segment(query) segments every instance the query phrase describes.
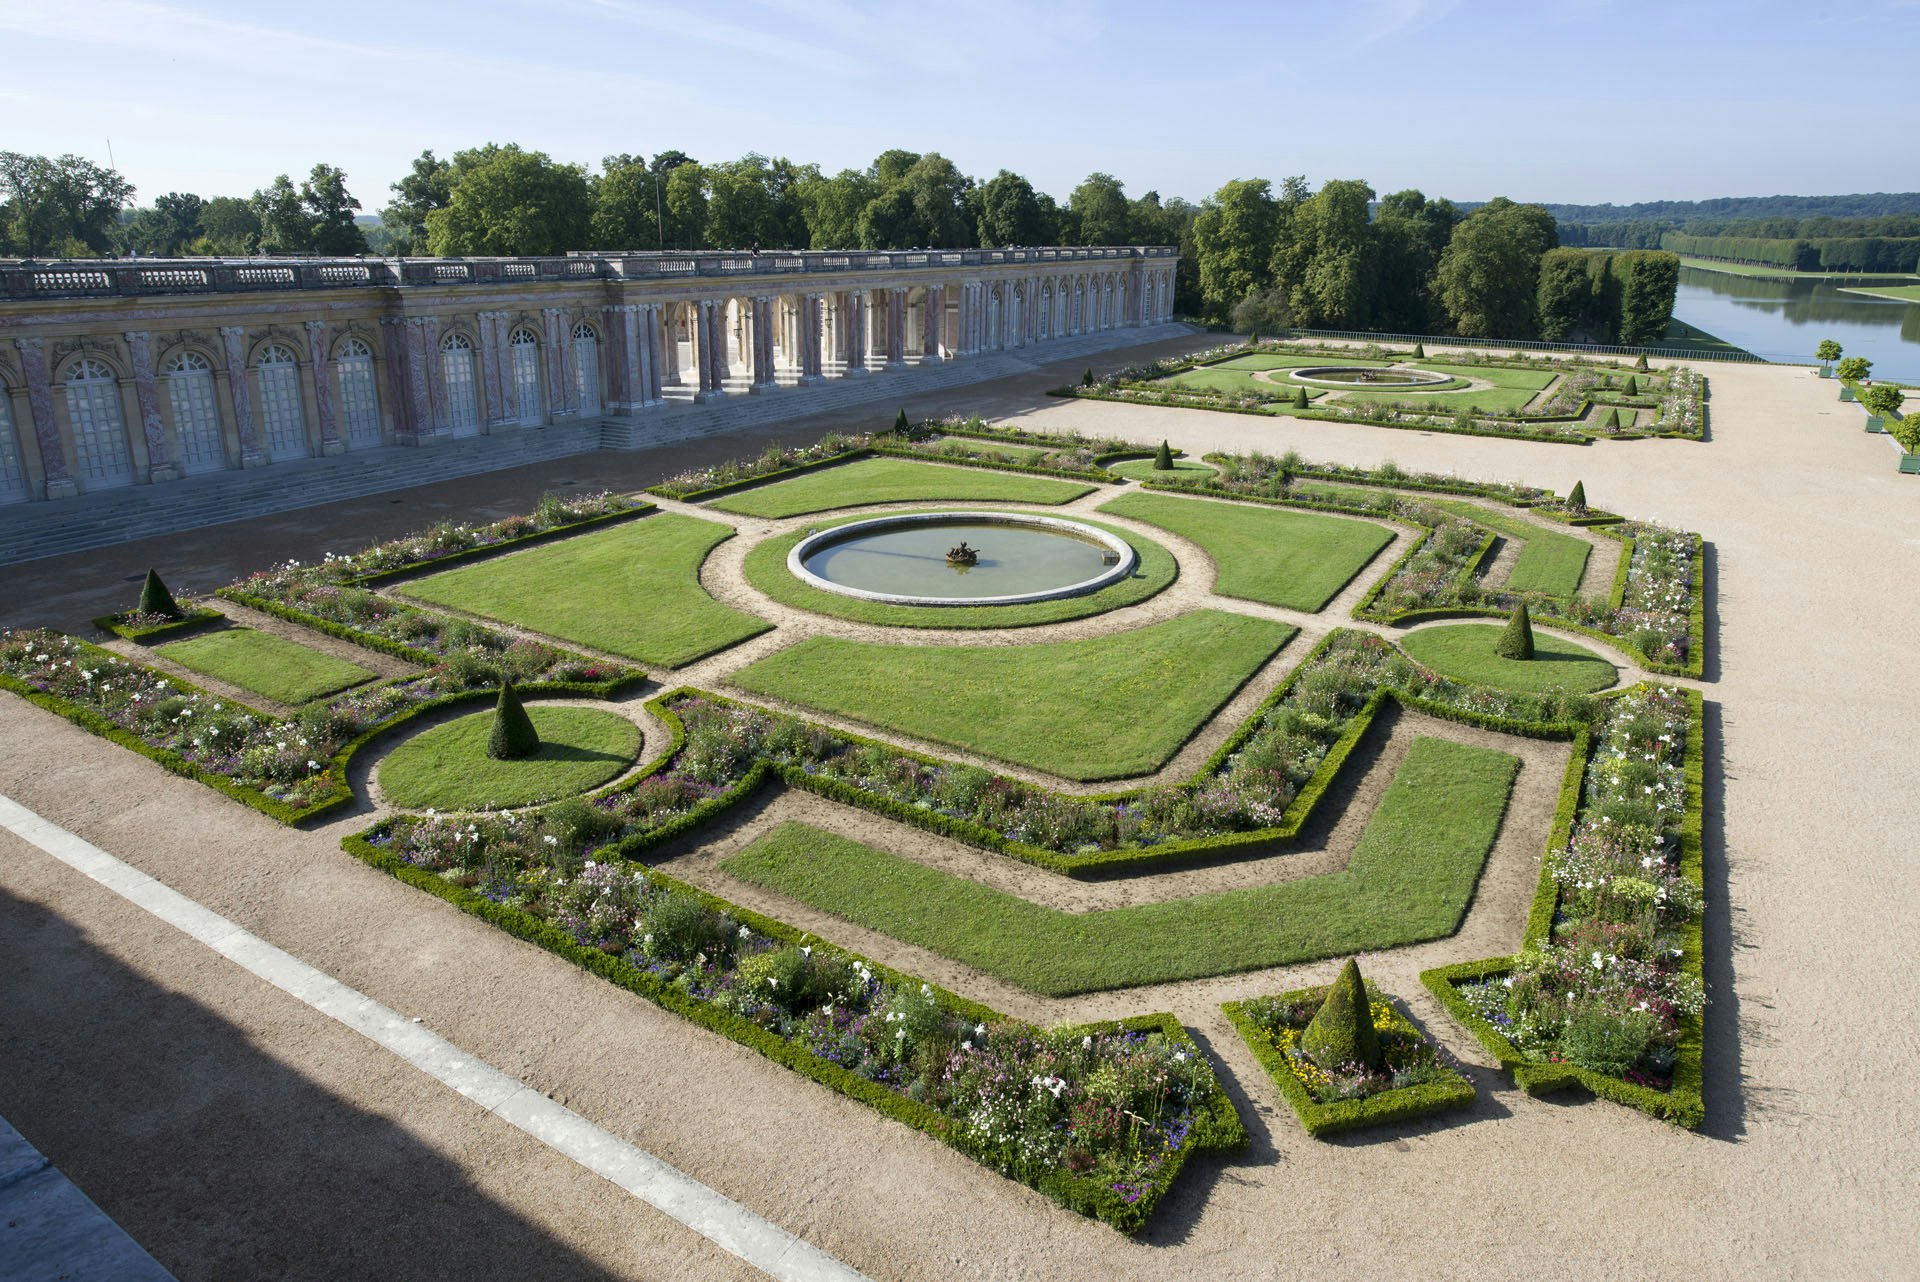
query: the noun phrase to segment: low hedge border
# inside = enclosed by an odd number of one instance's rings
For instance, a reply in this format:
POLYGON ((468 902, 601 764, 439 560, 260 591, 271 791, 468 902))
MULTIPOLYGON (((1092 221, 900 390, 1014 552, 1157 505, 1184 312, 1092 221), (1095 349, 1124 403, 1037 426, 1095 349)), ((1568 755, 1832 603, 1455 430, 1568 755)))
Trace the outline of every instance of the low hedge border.
POLYGON ((183 612, 183 618, 145 627, 131 626, 123 623, 124 613, 96 617, 91 621, 95 627, 122 639, 146 645, 177 637, 208 627, 226 618, 219 611, 205 607, 188 607, 183 612))
MULTIPOLYGON (((1464 428, 1453 424, 1413 423, 1398 422, 1288 407, 1283 415, 1308 420, 1372 426, 1394 429, 1584 446, 1592 444, 1595 438, 1587 433, 1559 433, 1483 428, 1464 428)), ((1271 418, 1278 416, 1267 408, 1206 403, 1202 398, 1182 398, 1164 394, 1141 394, 1125 396, 1083 387, 1065 387, 1051 390, 1048 395, 1072 398, 1255 415, 1271 418)))
MULTIPOLYGON (((1452 1081, 1424 1084, 1385 1091, 1365 1099, 1337 1101, 1323 1104, 1315 1100, 1281 1051, 1274 1047, 1244 1011, 1249 1002, 1226 1002, 1221 1008, 1245 1044, 1267 1073, 1310 1136, 1320 1138, 1365 1127, 1406 1120, 1471 1105, 1477 1095, 1468 1079, 1449 1070, 1452 1081)), ((1292 1003, 1325 994, 1325 986, 1281 993, 1276 1000, 1292 1003)), ((1392 998, 1367 984, 1369 998, 1391 1002, 1392 998)))
MULTIPOLYGON (((1704 1015, 1689 1016, 1683 1021, 1671 1087, 1666 1092, 1595 1072, 1574 1064, 1536 1061, 1525 1055, 1503 1033, 1473 1012, 1457 992, 1457 985, 1507 976, 1513 968, 1513 957, 1499 957, 1424 970, 1420 980, 1448 1011, 1530 1094, 1542 1095, 1579 1084, 1596 1095, 1691 1129, 1704 1122, 1704 1015)), ((1682 874, 1703 890, 1704 698, 1698 690, 1685 690, 1692 721, 1684 758, 1687 801, 1680 834, 1682 874)), ((1543 943, 1548 939, 1558 907, 1558 886, 1544 862, 1522 947, 1543 943)), ((1703 978, 1704 917, 1688 924, 1683 933, 1682 967, 1697 978, 1703 978)), ((1570 831, 1572 817, 1563 787, 1561 807, 1570 831)), ((1555 840, 1564 843, 1560 813, 1556 814, 1555 840)))
POLYGON ((443 656, 285 605, 277 601, 230 586, 218 590, 215 595, 243 606, 327 635, 428 668, 441 664, 443 656))
POLYGON ((441 570, 456 565, 481 560, 604 527, 627 522, 659 510, 653 503, 637 502, 634 506, 557 525, 536 532, 411 563, 390 569, 357 576, 349 581, 351 586, 374 587, 441 570))
MULTIPOLYGON (((738 1015, 691 996, 620 958, 582 945, 558 926, 406 863, 373 842, 388 829, 384 824, 342 839, 343 848, 362 861, 512 935, 571 962, 609 982, 929 1136, 986 1165, 982 1153, 939 1112, 819 1056, 738 1015)), ((1142 1229, 1193 1153, 1234 1151, 1247 1143, 1247 1133, 1229 1097, 1216 1081, 1214 1091, 1196 1115, 1185 1144, 1166 1162, 1148 1193, 1129 1203, 1111 1188, 1060 1169, 1028 1185, 1070 1209, 1130 1234, 1142 1229)), ((642 870, 657 883, 694 896, 769 938, 796 945, 816 938, 652 869, 642 870)), ((1202 1051, 1172 1014, 1155 1014, 1075 1027, 1072 1031, 1158 1031, 1199 1057, 1202 1051)), ((1001 1014, 942 988, 927 985, 951 1011, 980 1022, 1005 1020, 1001 1014)), ((921 983, 919 979, 861 957, 880 975, 897 984, 921 983)))

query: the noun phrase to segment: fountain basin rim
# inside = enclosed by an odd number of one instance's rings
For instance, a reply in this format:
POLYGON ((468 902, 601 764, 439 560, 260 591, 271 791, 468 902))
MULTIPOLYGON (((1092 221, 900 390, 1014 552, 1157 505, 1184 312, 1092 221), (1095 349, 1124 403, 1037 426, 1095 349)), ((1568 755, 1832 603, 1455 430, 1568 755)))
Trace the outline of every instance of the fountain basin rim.
POLYGON ((1379 385, 1385 387, 1408 388, 1436 386, 1454 381, 1454 377, 1408 366, 1389 366, 1385 367, 1328 365, 1301 367, 1288 371, 1288 380, 1303 383, 1331 383, 1343 388, 1365 386, 1364 382, 1337 380, 1325 376, 1335 374, 1382 374, 1409 375, 1414 377, 1379 385))
POLYGON ((1089 594, 1131 575, 1138 563, 1137 553, 1126 540, 1089 525, 1041 514, 1001 511, 946 511, 926 513, 881 515, 821 530, 800 540, 788 551, 787 570, 807 585, 843 596, 883 604, 940 607, 998 606, 1042 602, 1089 594), (807 557, 824 546, 860 534, 884 529, 969 522, 1055 531, 1092 543, 1118 555, 1116 564, 1105 566, 1100 574, 1073 584, 1002 596, 961 598, 879 592, 836 583, 811 572, 804 564, 807 557))

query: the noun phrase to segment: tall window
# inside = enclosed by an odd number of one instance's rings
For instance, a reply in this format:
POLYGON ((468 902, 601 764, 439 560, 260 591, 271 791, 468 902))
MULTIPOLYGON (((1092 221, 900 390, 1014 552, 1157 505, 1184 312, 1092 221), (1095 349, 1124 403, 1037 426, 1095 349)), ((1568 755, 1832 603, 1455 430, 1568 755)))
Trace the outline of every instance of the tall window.
POLYGON ((0 502, 18 501, 26 497, 25 475, 11 413, 11 394, 5 383, 0 383, 0 502))
POLYGON ((77 452, 80 475, 93 487, 127 484, 133 477, 117 378, 109 367, 99 361, 83 358, 73 363, 65 379, 67 405, 77 452))
POLYGON ((540 369, 540 356, 538 340, 530 330, 521 328, 513 331, 509 341, 511 370, 517 405, 517 422, 536 426, 543 421, 543 408, 540 369))
POLYGON ((264 424, 268 454, 277 459, 301 457, 309 453, 297 363, 292 351, 276 344, 264 348, 256 360, 256 364, 262 419, 264 424))
POLYGON ((600 367, 596 332, 590 325, 582 323, 573 327, 573 377, 577 412, 582 416, 592 416, 601 413, 600 367))
POLYGON ((185 472, 194 473, 220 469, 226 465, 226 455, 216 401, 212 368, 207 358, 187 350, 168 360, 164 370, 176 433, 178 461, 185 472))
POLYGON ((480 428, 474 354, 471 343, 465 336, 456 332, 448 334, 442 343, 443 380, 446 388, 449 422, 454 436, 475 436, 480 428))
POLYGON ((340 408, 348 442, 353 445, 378 445, 382 438, 371 347, 358 337, 349 337, 341 346, 335 362, 340 408))
POLYGON ((1044 286, 1041 293, 1041 309, 1039 315, 1039 337, 1043 339, 1050 338, 1052 333, 1053 292, 1051 286, 1044 286))

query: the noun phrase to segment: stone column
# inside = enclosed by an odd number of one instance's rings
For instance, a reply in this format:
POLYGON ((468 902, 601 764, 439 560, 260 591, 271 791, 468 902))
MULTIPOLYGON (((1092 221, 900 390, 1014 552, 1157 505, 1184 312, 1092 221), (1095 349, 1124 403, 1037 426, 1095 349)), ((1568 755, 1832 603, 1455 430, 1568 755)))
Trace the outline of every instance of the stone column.
POLYGON ((149 482, 175 481, 181 474, 179 467, 171 461, 159 402, 152 348, 152 334, 147 331, 134 331, 123 334, 130 356, 137 407, 149 462, 149 482))
POLYGON ((663 374, 660 385, 683 386, 683 382, 679 354, 679 330, 684 316, 685 302, 676 301, 666 305, 664 312, 659 318, 659 335, 663 374))
POLYGON ((510 421, 511 413, 504 385, 506 318, 505 311, 482 311, 476 315, 481 393, 484 402, 481 417, 483 428, 488 432, 510 421))
POLYGON ((384 402, 391 416, 392 434, 396 441, 403 442, 411 438, 415 430, 411 414, 409 346, 405 338, 410 328, 404 317, 385 316, 380 319, 382 340, 383 364, 387 387, 384 402))
POLYGON ((222 344, 231 401, 243 468, 263 466, 269 461, 259 442, 254 419, 250 385, 247 379, 245 329, 239 326, 226 326, 219 329, 222 344))
POLYGON ((798 346, 800 370, 799 383, 804 386, 820 383, 823 376, 822 339, 823 295, 811 292, 803 297, 798 325, 798 346))
POLYGON ((887 364, 889 368, 904 368, 906 355, 907 313, 907 289, 903 287, 893 287, 886 292, 887 304, 886 322, 887 364))
POLYGON ((424 377, 423 411, 418 419, 420 435, 434 437, 449 435, 451 430, 443 360, 440 353, 441 321, 437 314, 415 318, 413 340, 424 377))
POLYGON ((20 338, 13 340, 21 358, 29 406, 44 477, 43 497, 50 500, 72 497, 78 494, 78 484, 72 474, 53 412, 50 373, 45 354, 45 340, 38 338, 20 338))
POLYGON ((346 452, 346 444, 339 433, 330 369, 330 354, 328 348, 328 324, 323 321, 307 321, 304 326, 307 334, 309 363, 314 387, 314 402, 322 455, 336 455, 346 452))
POLYGON ((613 414, 629 411, 632 401, 633 371, 637 364, 637 354, 630 323, 630 305, 607 304, 601 306, 599 328, 605 391, 602 404, 602 413, 613 414))
POLYGON ((695 345, 698 367, 698 389, 695 400, 703 402, 724 396, 725 359, 722 347, 725 335, 724 305, 720 300, 703 299, 696 302, 695 345))
POLYGON ((567 325, 565 308, 542 308, 546 374, 547 416, 550 421, 569 416, 572 402, 572 370, 568 359, 571 327, 567 325))
POLYGON ((663 403, 663 348, 661 305, 656 303, 643 306, 642 317, 644 324, 643 349, 643 367, 646 378, 643 403, 650 406, 663 403))
POLYGON ((864 290, 856 289, 849 292, 846 315, 847 329, 847 366, 846 373, 850 376, 864 376, 869 372, 867 366, 867 296, 864 290))
POLYGON ((751 374, 750 393, 764 394, 777 389, 774 366, 774 343, 772 298, 762 295, 751 298, 750 322, 751 354, 751 374))
POLYGON ((944 309, 944 286, 930 285, 927 289, 923 311, 922 340, 923 355, 922 363, 938 363, 943 359, 941 352, 944 309))
POLYGON ((714 300, 710 313, 711 331, 713 345, 712 390, 716 392, 724 392, 726 383, 730 376, 733 338, 731 331, 731 299, 714 300))

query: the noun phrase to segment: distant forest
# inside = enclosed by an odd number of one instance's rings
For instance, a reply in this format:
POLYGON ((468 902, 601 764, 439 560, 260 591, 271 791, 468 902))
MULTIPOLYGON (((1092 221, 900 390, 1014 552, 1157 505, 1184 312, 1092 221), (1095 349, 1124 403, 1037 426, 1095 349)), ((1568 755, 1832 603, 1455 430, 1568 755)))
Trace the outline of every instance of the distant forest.
POLYGON ((1700 201, 1661 201, 1619 205, 1546 204, 1557 221, 1561 245, 1659 249, 1664 233, 1683 232, 1693 236, 1732 236, 1769 238, 1906 237, 1920 235, 1920 192, 1813 196, 1726 197, 1700 201))

